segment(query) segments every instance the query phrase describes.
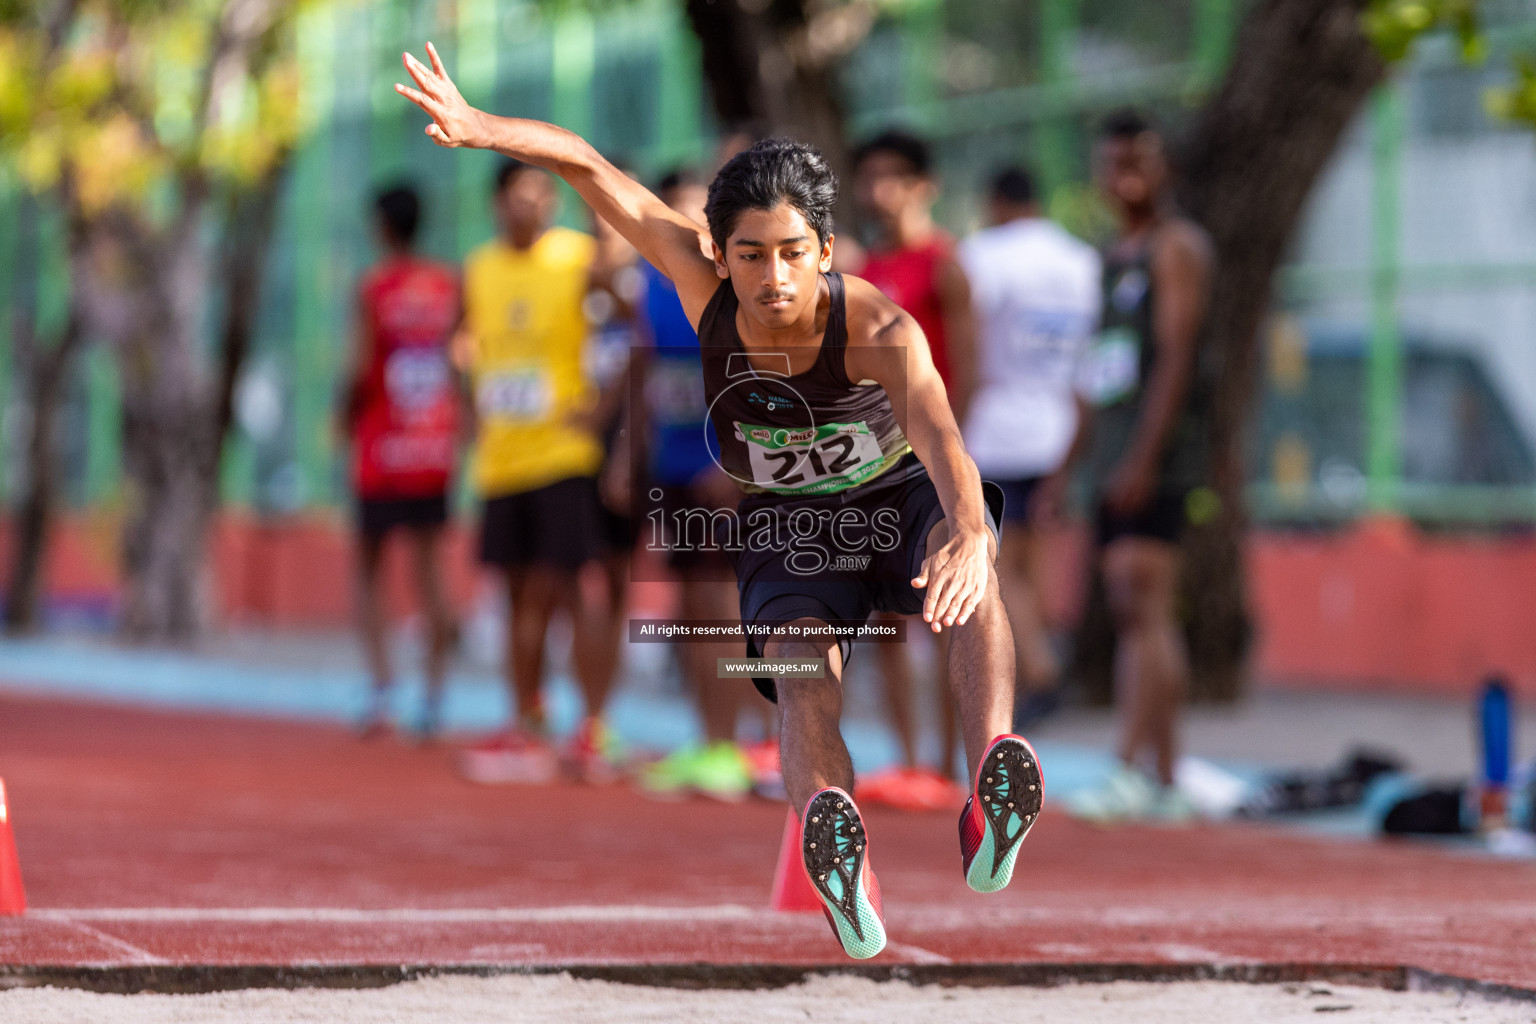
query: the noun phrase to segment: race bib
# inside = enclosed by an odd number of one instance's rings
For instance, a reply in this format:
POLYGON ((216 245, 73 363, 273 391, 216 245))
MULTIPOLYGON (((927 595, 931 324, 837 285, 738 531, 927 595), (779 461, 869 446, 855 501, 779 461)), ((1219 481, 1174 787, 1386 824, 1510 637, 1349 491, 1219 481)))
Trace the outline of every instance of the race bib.
POLYGON ((1016 311, 1005 323, 1002 338, 1003 357, 1017 376, 1070 387, 1080 345, 1091 329, 1090 317, 1082 312, 1022 309, 1016 311))
POLYGON ((583 356, 583 363, 589 378, 600 388, 605 388, 618 379, 628 365, 636 339, 635 332, 626 322, 609 322, 589 337, 583 356))
POLYGON ((698 423, 706 419, 708 410, 701 366, 699 360, 656 359, 650 368, 646 383, 646 398, 651 412, 657 422, 664 425, 698 423))
POLYGON ((1090 403, 1099 406, 1110 405, 1134 392, 1138 386, 1140 355, 1140 341, 1138 333, 1124 326, 1103 331, 1092 349, 1087 353, 1079 381, 1079 390, 1090 403))
POLYGON ((779 493, 810 494, 831 493, 853 487, 878 471, 883 460, 879 442, 865 422, 826 424, 812 428, 796 429, 745 424, 738 421, 735 425, 738 439, 745 441, 754 483, 763 489, 779 493))
POLYGON ((445 355, 440 348, 402 348, 394 351, 387 357, 384 367, 384 383, 390 402, 407 415, 419 414, 433 407, 442 401, 450 386, 449 369, 445 355))
POLYGON ((552 407, 552 390, 547 373, 541 368, 526 368, 490 373, 483 378, 477 389, 477 408, 484 417, 508 420, 533 421, 548 417, 552 407))

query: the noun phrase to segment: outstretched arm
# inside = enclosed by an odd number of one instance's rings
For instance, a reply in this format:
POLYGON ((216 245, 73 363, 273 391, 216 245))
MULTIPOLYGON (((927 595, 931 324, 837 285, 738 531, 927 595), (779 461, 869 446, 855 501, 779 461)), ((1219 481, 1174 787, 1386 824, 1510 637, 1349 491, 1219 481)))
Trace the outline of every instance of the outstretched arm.
POLYGON ((949 538, 937 551, 929 550, 914 586, 926 589, 923 614, 936 633, 943 627, 966 622, 983 596, 995 553, 986 520, 979 472, 967 452, 923 333, 915 321, 870 284, 849 277, 849 345, 845 356, 847 375, 852 380, 875 380, 887 392, 900 427, 934 484, 949 527, 949 538))
POLYGON ((599 215, 635 246, 646 259, 675 282, 686 313, 695 326, 718 285, 707 229, 668 207, 647 189, 617 169, 581 137, 557 126, 539 121, 495 116, 469 106, 449 76, 434 46, 427 44, 430 68, 406 52, 402 60, 418 89, 396 84, 396 90, 434 119, 425 132, 440 146, 488 149, 545 169, 566 180, 599 215))

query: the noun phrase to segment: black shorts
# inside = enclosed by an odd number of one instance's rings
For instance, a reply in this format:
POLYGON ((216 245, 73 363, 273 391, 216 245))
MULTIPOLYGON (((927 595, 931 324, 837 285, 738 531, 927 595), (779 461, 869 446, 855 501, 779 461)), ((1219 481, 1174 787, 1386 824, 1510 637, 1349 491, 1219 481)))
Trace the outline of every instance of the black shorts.
POLYGON ((1045 476, 1031 476, 1022 478, 1000 479, 994 481, 1003 493, 1004 499, 1003 521, 1007 523, 1018 524, 1028 523, 1030 516, 1030 506, 1035 492, 1044 480, 1045 476))
MULTIPOLYGON (((781 624, 805 617, 830 622, 864 622, 874 610, 910 615, 921 613, 925 594, 911 585, 927 553, 927 534, 945 515, 934 486, 917 457, 910 455, 877 480, 842 493, 812 498, 750 495, 737 510, 746 544, 734 555, 743 624, 781 624), (760 549, 751 541, 770 525, 781 526, 782 542, 760 549), (766 513, 771 519, 753 519, 766 513)), ((986 524, 997 539, 1004 496, 996 484, 983 480, 986 524)), ((774 680, 759 676, 752 682, 769 700, 777 700, 774 680)), ((845 666, 853 652, 851 640, 839 640, 845 666)), ((748 637, 747 657, 761 657, 757 643, 748 637)))
POLYGON ((616 513, 605 504, 600 507, 603 538, 607 553, 629 554, 635 546, 638 535, 639 520, 632 516, 616 513))
POLYGON ((1187 521, 1187 492, 1180 490, 1158 490, 1142 510, 1128 516, 1118 516, 1110 513, 1100 501, 1096 515, 1096 539, 1100 549, 1123 536, 1156 540, 1174 544, 1179 543, 1187 521))
POLYGON ((641 507, 644 511, 639 542, 661 553, 664 562, 669 569, 688 579, 703 580, 734 581, 735 577, 725 546, 729 541, 726 518, 732 510, 717 511, 701 499, 690 486, 653 484, 645 488, 641 507))
POLYGON ((482 563, 497 566, 545 565, 572 571, 606 553, 603 514, 595 477, 571 477, 537 489, 487 498, 484 503, 480 537, 479 558, 482 563))
POLYGON ((356 508, 356 522, 359 533, 366 539, 379 540, 397 528, 413 529, 440 528, 448 521, 448 504, 446 492, 430 496, 403 498, 359 498, 356 508))

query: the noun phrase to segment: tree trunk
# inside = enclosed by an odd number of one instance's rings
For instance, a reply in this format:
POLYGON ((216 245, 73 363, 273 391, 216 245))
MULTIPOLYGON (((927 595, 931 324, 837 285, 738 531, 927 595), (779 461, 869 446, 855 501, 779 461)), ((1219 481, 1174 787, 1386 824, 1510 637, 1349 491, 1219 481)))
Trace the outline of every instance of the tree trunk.
POLYGON ((29 410, 31 423, 26 455, 25 487, 13 521, 13 559, 3 622, 7 633, 17 635, 31 632, 38 628, 44 565, 57 507, 58 472, 55 436, 60 400, 84 336, 79 316, 72 312, 60 336, 48 350, 36 352, 29 377, 29 410))
MULTIPOLYGON (((1273 277, 1292 238, 1306 199, 1334 152, 1341 136, 1385 72, 1384 62, 1359 25, 1368 0, 1262 0, 1245 21, 1227 77, 1176 151, 1182 205, 1214 239, 1217 261, 1203 364, 1214 384, 1210 424, 1214 442, 1210 482, 1221 503, 1215 520, 1190 530, 1186 539, 1182 607, 1191 657, 1193 697, 1231 701, 1241 690, 1252 631, 1242 544, 1248 523, 1244 498, 1246 441, 1256 382, 1259 331, 1270 306, 1273 277)), ((1108 696, 1110 656, 1107 622, 1100 608, 1085 621, 1079 669, 1091 695, 1108 696)))
MULTIPOLYGON (((24 271, 30 278, 22 284, 23 298, 16 317, 14 349, 26 378, 27 440, 23 489, 12 522, 12 560, 4 610, 4 631, 13 635, 33 632, 39 624, 44 565, 57 504, 57 458, 55 438, 59 406, 75 357, 85 337, 78 305, 72 301, 65 327, 50 346, 37 344, 35 260, 24 271)), ((28 225, 23 226, 24 239, 31 242, 34 256, 36 240, 28 225)), ((23 209, 35 213, 35 208, 28 202, 23 209)), ((77 246, 77 236, 71 238, 72 250, 77 246)))
POLYGON ((181 642, 196 636, 208 618, 208 602, 204 600, 205 550, 216 485, 218 450, 216 434, 217 383, 198 330, 208 286, 208 251, 199 234, 201 204, 190 198, 176 226, 158 233, 134 219, 114 224, 119 244, 117 275, 129 310, 118 337, 123 397, 123 464, 129 499, 122 543, 124 571, 123 630, 135 640, 181 642))
POLYGON ((213 492, 206 467, 217 464, 213 454, 213 405, 207 392, 176 397, 145 388, 125 394, 123 438, 124 467, 133 498, 124 528, 122 556, 126 573, 122 629, 135 640, 180 642, 193 638, 208 621, 209 606, 205 598, 206 541, 211 517, 213 492))
POLYGON ((686 0, 686 13, 701 44, 703 71, 719 118, 726 127, 786 135, 816 146, 842 180, 847 181, 850 151, 844 132, 844 115, 834 80, 836 61, 867 35, 873 16, 866 3, 854 3, 817 12, 808 0, 686 0))
POLYGON ((124 528, 123 549, 126 588, 122 626, 129 637, 142 640, 185 641, 203 630, 213 610, 207 591, 206 541, 218 501, 221 452, 233 418, 233 393, 254 333, 262 276, 287 162, 284 158, 253 188, 231 195, 224 211, 224 238, 216 268, 226 300, 216 366, 209 367, 198 332, 202 300, 209 287, 205 250, 191 213, 183 218, 183 227, 157 240, 141 239, 132 248, 155 248, 162 273, 138 281, 142 309, 151 328, 134 333, 124 352, 124 465, 134 499, 124 528))

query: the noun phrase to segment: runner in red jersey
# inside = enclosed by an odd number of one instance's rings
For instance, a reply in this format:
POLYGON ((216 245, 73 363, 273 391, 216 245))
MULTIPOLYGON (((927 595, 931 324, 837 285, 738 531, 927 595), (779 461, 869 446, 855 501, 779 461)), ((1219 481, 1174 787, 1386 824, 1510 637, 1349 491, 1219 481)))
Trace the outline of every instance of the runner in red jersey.
MULTIPOLYGON (((935 367, 943 381, 958 422, 964 422, 974 328, 970 287, 956 256, 954 239, 933 221, 932 208, 938 194, 927 143, 905 132, 887 131, 861 145, 854 156, 859 207, 879 232, 854 272, 877 287, 915 320, 928 340, 935 367)), ((964 794, 951 778, 957 756, 957 722, 942 674, 946 659, 943 636, 934 639, 941 649, 935 661, 941 677, 936 688, 942 734, 937 770, 919 763, 914 683, 905 645, 886 644, 876 647, 892 721, 903 753, 903 765, 862 779, 859 790, 866 800, 913 810, 935 809, 959 803, 964 794)), ((891 613, 877 613, 880 618, 896 619, 891 613)))
POLYGON ((443 678, 456 627, 444 596, 439 565, 440 537, 447 518, 447 493, 455 461, 457 434, 457 397, 447 344, 459 316, 459 284, 452 268, 416 256, 412 247, 420 217, 420 201, 412 188, 401 186, 382 192, 376 201, 377 227, 384 256, 361 280, 352 378, 344 425, 352 441, 352 473, 358 501, 359 619, 373 690, 362 727, 366 736, 388 726, 387 697, 391 680, 382 597, 382 559, 386 537, 398 528, 408 539, 413 572, 427 625, 427 706, 418 728, 424 737, 437 731, 443 678))
POLYGON ((858 275, 876 285, 884 294, 914 318, 927 336, 934 361, 957 413, 964 413, 956 401, 963 397, 963 372, 974 327, 969 285, 956 256, 955 240, 932 219, 932 207, 939 193, 931 172, 929 149, 925 141, 903 132, 885 132, 861 146, 854 157, 860 206, 874 221, 880 235, 866 251, 858 275))

